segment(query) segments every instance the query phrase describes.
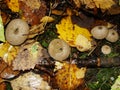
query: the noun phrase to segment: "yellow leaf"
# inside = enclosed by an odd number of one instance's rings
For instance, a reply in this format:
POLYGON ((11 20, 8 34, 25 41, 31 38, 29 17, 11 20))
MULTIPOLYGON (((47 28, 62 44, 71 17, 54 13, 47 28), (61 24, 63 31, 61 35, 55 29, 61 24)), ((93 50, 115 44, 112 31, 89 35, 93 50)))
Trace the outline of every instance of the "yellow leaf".
POLYGON ((78 35, 80 34, 87 38, 87 39, 91 41, 91 35, 89 31, 85 28, 80 27, 77 25, 72 23, 71 16, 66 16, 68 17, 63 18, 60 23, 56 25, 57 30, 57 34, 58 32, 59 36, 57 36, 61 39, 65 40, 70 46, 76 47, 75 41, 78 35))
POLYGON ((105 9, 109 9, 111 6, 115 4, 113 0, 93 0, 97 8, 105 9))
POLYGON ((1 44, 0 45, 0 57, 2 57, 4 61, 10 65, 12 61, 13 61, 17 54, 19 49, 19 46, 13 46, 6 42, 1 44))
POLYGON ((19 12, 19 4, 18 0, 6 0, 8 7, 14 12, 19 12))
MULTIPOLYGON (((5 36, 4 36, 4 26, 3 25, 2 19, 0 14, 0 41, 5 42, 5 36)), ((1 13, 0 13, 1 14, 1 13)))
POLYGON ((72 64, 64 63, 61 69, 58 70, 55 75, 56 82, 60 88, 60 90, 75 90, 78 86, 83 84, 86 71, 86 68, 85 67, 79 68, 74 64, 72 64))
POLYGON ((54 20, 54 18, 49 16, 44 16, 41 20, 41 22, 45 23, 48 22, 53 22, 54 20))

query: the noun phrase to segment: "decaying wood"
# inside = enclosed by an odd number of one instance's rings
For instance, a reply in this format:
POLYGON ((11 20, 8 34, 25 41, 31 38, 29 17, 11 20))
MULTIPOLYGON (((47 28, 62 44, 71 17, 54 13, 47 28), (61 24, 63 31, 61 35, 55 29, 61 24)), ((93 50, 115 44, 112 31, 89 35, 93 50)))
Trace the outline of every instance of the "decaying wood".
POLYGON ((85 60, 84 58, 84 60, 76 59, 73 60, 74 63, 77 64, 78 67, 85 67, 83 66, 87 67, 91 67, 89 68, 96 67, 116 67, 120 66, 120 57, 106 58, 108 57, 101 57, 99 58, 94 58, 85 60))

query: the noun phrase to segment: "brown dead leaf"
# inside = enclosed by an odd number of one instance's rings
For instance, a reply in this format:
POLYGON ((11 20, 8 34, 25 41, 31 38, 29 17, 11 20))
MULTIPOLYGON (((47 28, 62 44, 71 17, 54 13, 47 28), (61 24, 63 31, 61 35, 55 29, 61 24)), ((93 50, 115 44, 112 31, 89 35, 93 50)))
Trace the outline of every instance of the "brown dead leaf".
POLYGON ((81 0, 82 4, 87 6, 85 7, 88 8, 95 8, 96 7, 94 2, 92 1, 94 0, 81 0))
POLYGON ((1 77, 0 80, 0 82, 3 82, 5 80, 1 79, 2 78, 6 79, 9 79, 14 77, 18 75, 19 73, 19 71, 13 71, 11 66, 9 66, 1 57, 0 60, 0 77, 1 77))
POLYGON ((35 43, 25 44, 20 47, 20 50, 17 56, 13 62, 12 66, 13 64, 13 70, 20 70, 24 71, 25 70, 29 70, 34 69, 35 65, 39 63, 44 57, 42 56, 44 55, 42 51, 43 51, 43 48, 39 42, 33 42, 35 43))
POLYGON ((0 73, 2 73, 7 66, 7 65, 2 59, 1 57, 0 60, 0 73))
POLYGON ((29 33, 28 38, 29 39, 33 38, 34 37, 39 34, 42 34, 44 31, 44 23, 40 23, 42 24, 32 26, 29 33))
POLYGON ((80 7, 80 2, 81 4, 86 6, 86 8, 92 8, 90 9, 96 8, 100 8, 102 10, 106 10, 110 8, 112 7, 110 6, 112 6, 116 3, 112 0, 73 0, 76 6, 79 7, 80 7))
POLYGON ((36 25, 38 25, 40 22, 41 18, 45 16, 47 7, 46 8, 46 4, 45 1, 41 0, 19 0, 19 4, 21 12, 22 12, 21 16, 23 17, 21 18, 28 22, 31 26, 36 25))
MULTIPOLYGON (((0 90, 6 90, 6 85, 3 81, 0 85, 0 90)), ((1 82, 1 77, 0 80, 1 82)))
POLYGON ((9 66, 6 68, 5 69, 0 75, 2 78, 9 79, 14 77, 18 75, 19 73, 19 71, 16 71, 12 70, 12 66, 9 66))
POLYGON ((115 6, 109 9, 108 10, 108 11, 111 15, 120 14, 120 6, 115 6))
MULTIPOLYGON (((5 80, 0 77, 0 86, 1 86, 1 83, 4 82, 5 80)), ((1 87, 0 87, 1 88, 1 87)))
POLYGON ((76 5, 77 8, 80 8, 81 6, 81 1, 79 0, 73 0, 76 5))
POLYGON ((59 15, 66 15, 68 14, 63 11, 57 10, 55 10, 55 9, 51 11, 52 14, 59 15))

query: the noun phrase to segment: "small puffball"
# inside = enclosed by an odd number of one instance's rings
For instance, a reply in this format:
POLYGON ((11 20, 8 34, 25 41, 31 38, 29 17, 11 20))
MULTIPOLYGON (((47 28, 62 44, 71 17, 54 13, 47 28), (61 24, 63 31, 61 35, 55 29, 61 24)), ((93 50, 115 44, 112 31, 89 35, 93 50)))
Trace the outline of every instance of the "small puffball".
POLYGON ((71 49, 70 47, 64 40, 60 39, 55 39, 51 41, 48 47, 48 51, 51 57, 55 59, 55 60, 59 60, 60 61, 64 60, 69 57, 71 49))
POLYGON ((111 53, 111 47, 108 45, 104 45, 101 47, 101 51, 103 54, 107 54, 106 55, 111 53))
POLYGON ((15 19, 13 20, 7 25, 5 33, 6 40, 12 45, 19 45, 23 43, 27 38, 29 33, 29 25, 27 24, 28 23, 21 19, 15 19))
POLYGON ((119 38, 118 32, 116 30, 112 29, 110 29, 107 36, 106 35, 106 40, 108 40, 110 42, 116 42, 119 38))
POLYGON ((105 26, 101 26, 103 25, 99 26, 95 26, 91 31, 91 33, 95 39, 103 39, 107 36, 108 32, 108 28, 105 26))

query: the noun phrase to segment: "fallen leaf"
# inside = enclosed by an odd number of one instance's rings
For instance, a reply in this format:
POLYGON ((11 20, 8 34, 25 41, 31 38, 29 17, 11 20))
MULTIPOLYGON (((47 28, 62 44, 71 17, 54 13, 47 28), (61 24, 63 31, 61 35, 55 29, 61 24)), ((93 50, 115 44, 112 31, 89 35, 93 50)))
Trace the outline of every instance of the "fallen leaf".
POLYGON ((47 23, 52 22, 54 21, 54 18, 49 16, 44 16, 40 21, 44 23, 45 23, 49 22, 47 23))
POLYGON ((9 42, 3 42, 5 43, 1 43, 0 46, 0 57, 2 57, 4 61, 10 65, 11 65, 12 62, 15 58, 19 50, 19 46, 13 46, 8 43, 9 42))
POLYGON ((0 83, 6 80, 3 79, 9 79, 14 77, 18 75, 19 73, 19 71, 14 71, 12 68, 12 66, 9 66, 1 57, 0 60, 0 83))
POLYGON ((5 42, 4 29, 4 28, 1 15, 0 16, 0 41, 5 42))
POLYGON ((59 15, 66 15, 68 14, 61 10, 55 10, 55 9, 51 11, 52 14, 59 15))
POLYGON ((97 8, 106 9, 112 8, 110 7, 116 3, 112 0, 93 0, 97 8))
POLYGON ((59 35, 58 37, 61 39, 65 40, 70 46, 76 47, 75 41, 78 35, 80 34, 84 36, 89 40, 91 40, 91 35, 88 29, 80 27, 77 25, 72 23, 71 16, 66 16, 68 17, 64 17, 59 24, 56 24, 57 32, 59 35))
POLYGON ((92 8, 90 9, 97 8, 101 8, 99 9, 103 10, 101 9, 106 10, 110 8, 112 7, 110 6, 112 6, 116 3, 112 0, 73 0, 76 6, 79 7, 80 7, 80 3, 81 5, 85 5, 87 9, 88 8, 92 8))
POLYGON ((71 64, 65 63, 64 64, 61 69, 58 70, 55 75, 56 82, 60 88, 60 90, 75 90, 78 86, 83 84, 86 71, 86 68, 85 67, 81 68, 78 68, 75 64, 71 64))
POLYGON ((0 79, 0 90, 6 90, 6 85, 3 79, 1 77, 0 79))
POLYGON ((8 7, 14 12, 19 12, 19 0, 6 0, 8 7))

